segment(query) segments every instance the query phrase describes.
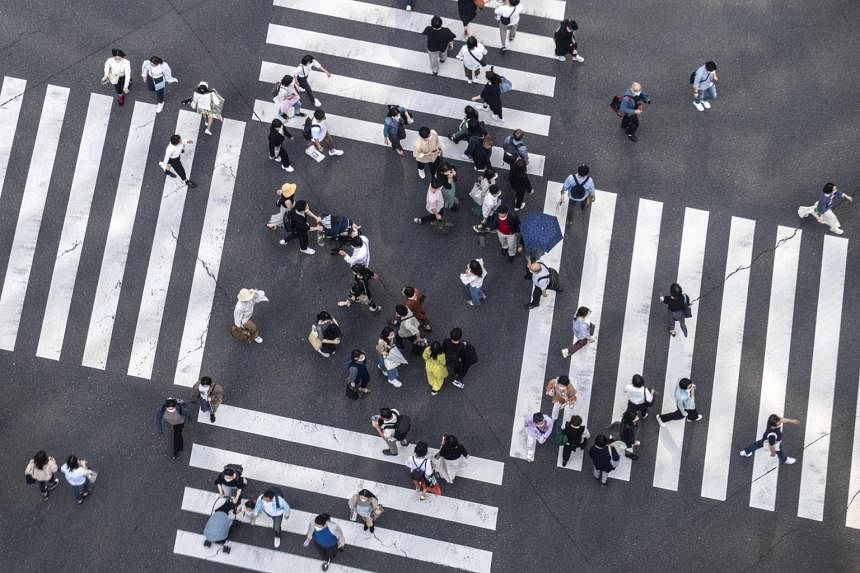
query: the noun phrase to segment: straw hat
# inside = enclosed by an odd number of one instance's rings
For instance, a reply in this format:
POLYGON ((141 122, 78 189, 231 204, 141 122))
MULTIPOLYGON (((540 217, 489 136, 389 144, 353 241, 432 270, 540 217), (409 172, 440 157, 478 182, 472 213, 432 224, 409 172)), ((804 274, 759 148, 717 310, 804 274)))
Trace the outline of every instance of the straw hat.
POLYGON ((254 289, 242 288, 238 293, 237 297, 240 302, 246 302, 251 301, 254 297, 255 291, 254 289))
POLYGON ((284 198, 288 198, 292 197, 295 193, 297 186, 293 183, 284 183, 279 190, 279 194, 283 196, 284 198))

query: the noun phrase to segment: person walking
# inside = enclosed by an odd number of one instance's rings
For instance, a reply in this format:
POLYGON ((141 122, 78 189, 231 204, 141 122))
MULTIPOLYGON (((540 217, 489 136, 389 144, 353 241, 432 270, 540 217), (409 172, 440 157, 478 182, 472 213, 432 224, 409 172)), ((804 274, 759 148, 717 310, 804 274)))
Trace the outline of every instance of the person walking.
POLYGON ((455 167, 450 163, 446 161, 441 161, 436 170, 431 185, 434 187, 440 187, 440 191, 443 197, 443 209, 447 209, 453 212, 458 212, 459 208, 459 201, 456 195, 457 172, 455 167))
POLYGON ((492 151, 495 144, 494 138, 490 134, 486 134, 480 137, 476 136, 470 138, 467 146, 462 156, 464 160, 472 160, 474 164, 474 171, 481 172, 491 169, 492 161, 492 151))
POLYGON ((351 267, 358 265, 368 266, 370 261, 369 240, 365 235, 358 235, 351 238, 349 242, 352 249, 351 253, 341 249, 336 253, 341 256, 347 264, 351 267))
POLYGON ((506 205, 500 205, 496 212, 496 232, 501 248, 502 255, 508 257, 509 262, 513 262, 517 254, 521 252, 522 248, 520 245, 520 220, 516 213, 506 205))
POLYGON ((441 344, 437 341, 434 341, 424 349, 422 355, 425 365, 425 370, 427 378, 431 391, 431 396, 436 396, 443 385, 449 373, 446 363, 446 357, 441 344))
POLYGON ((427 341, 421 334, 420 327, 420 323, 410 309, 405 305, 395 305, 395 316, 390 323, 393 327, 397 328, 397 336, 400 338, 398 346, 402 347, 402 340, 410 340, 412 347, 412 352, 419 355, 427 345, 427 341))
POLYGON ((562 409, 572 408, 577 400, 577 389, 571 382, 568 376, 562 375, 548 380, 545 389, 545 395, 551 398, 552 404, 552 409, 551 418, 554 423, 558 418, 562 409))
POLYGON ((322 566, 323 571, 328 570, 332 561, 337 554, 345 549, 345 538, 342 529, 332 520, 330 514, 324 513, 316 516, 309 525, 306 538, 303 545, 305 547, 309 546, 312 540, 318 550, 323 561, 322 566))
POLYGON ((147 60, 143 61, 141 69, 141 75, 149 90, 155 92, 157 106, 156 107, 156 113, 160 113, 163 109, 164 105, 166 85, 169 83, 178 83, 179 80, 173 76, 170 66, 158 56, 152 56, 147 60))
POLYGON ((483 103, 485 109, 491 110, 493 121, 504 124, 501 94, 501 76, 495 73, 492 68, 486 72, 486 82, 480 94, 471 98, 471 101, 483 103))
POLYGON ((280 188, 276 189, 275 193, 278 198, 276 201, 276 205, 279 209, 277 213, 272 214, 266 226, 271 230, 275 230, 279 228, 284 227, 288 212, 294 208, 295 204, 294 196, 298 185, 291 183, 284 183, 280 188))
POLYGON ((410 471, 410 475, 415 491, 419 493, 419 500, 426 500, 429 493, 441 494, 441 489, 436 478, 434 466, 432 460, 428 458, 428 447, 425 442, 420 441, 415 444, 412 456, 407 459, 406 464, 410 471))
POLYGON ((481 234, 492 230, 495 226, 496 213, 501 204, 501 189, 496 185, 491 185, 484 196, 481 208, 481 218, 478 224, 473 226, 474 232, 481 234))
POLYGON ((781 416, 774 414, 770 414, 767 421, 767 426, 761 439, 754 441, 738 453, 743 457, 751 457, 755 451, 761 448, 767 443, 770 453, 770 457, 778 457, 780 464, 786 464, 788 465, 796 463, 796 458, 787 456, 782 446, 783 428, 784 424, 800 425, 800 420, 781 416))
POLYGON ((222 113, 224 102, 224 98, 213 89, 210 89, 207 82, 201 81, 195 89, 191 98, 182 101, 183 104, 188 103, 196 111, 201 114, 202 121, 206 126, 204 133, 207 135, 212 135, 211 128, 215 120, 223 121, 222 113))
POLYGON ((501 52, 504 56, 507 50, 507 42, 514 40, 519 22, 522 7, 519 0, 502 0, 501 4, 494 9, 495 17, 499 24, 499 28, 501 43, 501 52))
POLYGON ((595 200, 595 185, 593 179, 589 174, 590 170, 588 165, 582 164, 578 168, 576 173, 568 175, 563 184, 560 197, 559 206, 563 205, 566 199, 568 200, 567 217, 566 222, 567 226, 572 226, 574 217, 575 207, 578 204, 583 212, 587 210, 595 200))
POLYGON ((300 96, 296 87, 297 83, 292 75, 288 74, 282 77, 282 79, 275 83, 272 91, 273 101, 276 105, 276 109, 279 116, 285 120, 298 116, 305 117, 303 116, 300 96))
POLYGON ((526 429, 527 447, 526 458, 528 462, 533 462, 537 444, 543 444, 552 435, 553 429, 553 422, 552 418, 538 412, 530 416, 525 416, 524 423, 526 429))
POLYGON ((457 59, 462 61, 465 75, 467 79, 467 84, 472 84, 480 74, 482 68, 486 63, 485 58, 488 52, 486 48, 474 36, 470 36, 466 41, 456 56, 457 59))
POLYGON ((633 82, 621 99, 620 106, 620 111, 623 115, 620 128, 625 129, 627 137, 630 141, 635 143, 638 139, 636 135, 639 125, 639 117, 643 110, 643 104, 650 104, 651 100, 649 95, 643 91, 639 82, 633 82))
POLYGON ((551 290, 552 282, 552 270, 545 264, 528 256, 526 263, 527 272, 525 277, 532 279, 533 288, 531 301, 525 305, 529 310, 539 306, 541 298, 548 296, 548 291, 551 290))
POLYGON ((515 164, 517 157, 521 157, 527 166, 529 158, 527 146, 524 141, 524 133, 522 129, 515 129, 510 135, 506 136, 503 142, 503 161, 511 167, 515 164))
POLYGON ((626 411, 636 413, 640 420, 644 420, 648 418, 649 414, 648 410, 653 404, 657 392, 652 388, 645 387, 645 381, 642 375, 638 374, 633 374, 631 383, 625 386, 624 391, 628 399, 626 411))
POLYGON ((464 109, 464 117, 458 126, 458 130, 449 136, 449 139, 455 143, 466 140, 469 141, 474 138, 482 139, 487 133, 484 122, 479 119, 478 111, 472 105, 466 105, 464 109))
POLYGON ((58 472, 58 466, 54 458, 50 456, 43 450, 39 450, 29 461, 25 469, 25 476, 27 484, 37 483, 42 496, 42 500, 46 501, 49 497, 51 491, 58 486, 59 482, 55 474, 58 472))
POLYGON ((410 428, 410 419, 393 408, 384 407, 379 410, 379 415, 374 415, 371 419, 371 424, 386 444, 387 448, 381 452, 385 455, 396 456, 398 452, 397 445, 408 446, 408 442, 406 437, 410 428))
POLYGON ((562 429, 563 438, 562 449, 562 465, 567 466, 572 453, 579 449, 584 449, 588 439, 590 438, 590 433, 584 424, 580 415, 573 415, 564 425, 562 429))
POLYGON ((294 172, 294 168, 291 164, 285 144, 286 139, 292 140, 293 136, 286 129, 282 121, 276 118, 271 122, 268 139, 269 145, 269 159, 276 161, 280 158, 282 169, 288 172, 294 172))
POLYGON ((418 131, 419 138, 416 141, 413 147, 413 155, 416 161, 418 175, 421 179, 425 178, 427 173, 431 174, 435 173, 442 154, 442 151, 437 132, 426 126, 422 126, 418 131))
POLYGON ((336 353, 337 347, 342 343, 342 331, 337 321, 326 311, 321 311, 316 316, 316 322, 313 327, 313 331, 319 341, 319 348, 314 348, 318 353, 327 358, 329 358, 336 353))
POLYGON ((242 288, 237 295, 237 302, 234 308, 234 320, 232 330, 233 337, 248 343, 253 341, 259 344, 263 342, 259 329, 252 318, 256 302, 269 302, 264 291, 256 289, 242 288))
POLYGON ((487 167, 483 172, 479 174, 470 191, 469 196, 473 201, 472 210, 476 218, 482 217, 482 207, 484 198, 489 191, 490 186, 497 184, 498 180, 498 175, 493 168, 487 167))
POLYGON ((446 364, 451 367, 453 377, 452 384, 459 389, 463 389, 465 377, 472 366, 478 362, 477 352, 474 346, 463 338, 463 333, 461 327, 455 327, 449 332, 449 337, 443 340, 442 346, 446 356, 446 364))
POLYGON ((365 396, 371 392, 367 387, 370 380, 370 375, 367 369, 366 362, 366 356, 363 351, 356 349, 351 352, 350 361, 347 365, 347 385, 361 396, 365 396))
POLYGON ((469 456, 468 452, 455 436, 448 434, 443 434, 441 444, 439 450, 434 456, 434 463, 437 474, 449 484, 453 484, 455 479, 458 474, 462 473, 468 460, 469 456))
POLYGON ((834 183, 828 182, 823 187, 822 192, 817 203, 808 207, 804 206, 798 207, 798 217, 803 218, 812 215, 818 222, 829 226, 829 230, 835 234, 842 235, 844 232, 837 217, 833 211, 833 207, 837 206, 843 199, 853 204, 853 197, 838 190, 834 183))
POLYGON ((594 443, 589 450, 589 455, 592 461, 593 467, 593 477, 601 482, 603 486, 607 485, 609 473, 613 471, 620 461, 620 457, 617 451, 604 434, 600 434, 595 437, 594 443))
POLYGON ((527 160, 522 156, 517 156, 509 172, 509 183, 515 192, 514 205, 515 212, 521 210, 526 206, 524 198, 526 194, 532 194, 534 190, 528 175, 527 166, 527 160))
POLYGON ((244 490, 247 486, 247 479, 242 476, 243 469, 241 465, 233 464, 227 464, 219 474, 214 483, 220 496, 235 506, 239 505, 244 490))
POLYGON ((412 118, 406 109, 401 106, 389 106, 388 111, 383 123, 383 131, 384 141, 386 145, 390 144, 393 150, 401 157, 405 156, 401 143, 402 140, 406 138, 406 132, 405 128, 406 124, 411 122, 412 118))
POLYGON ((711 108, 710 101, 714 100, 717 96, 715 83, 719 80, 716 73, 717 65, 714 61, 708 61, 691 74, 691 83, 693 87, 693 106, 699 111, 703 111, 711 108))
POLYGON ((346 300, 338 301, 338 306, 343 307, 348 307, 355 303, 359 303, 367 306, 371 312, 378 312, 382 309, 374 300, 370 288, 370 281, 378 276, 363 264, 357 263, 350 268, 353 275, 353 283, 347 296, 346 300))
MULTIPOLYGON (((476 17, 479 3, 473 0, 458 0, 458 13, 463 26, 464 38, 468 38, 469 34, 468 28, 468 24, 476 17)), ((484 2, 482 0, 480 3, 483 7, 484 2)))
POLYGON ((419 322, 421 328, 428 332, 432 332, 432 326, 423 307, 426 296, 418 288, 410 286, 405 286, 402 292, 404 296, 404 304, 414 315, 419 322))
POLYGON ((159 435, 163 435, 164 431, 164 424, 167 423, 172 429, 172 460, 179 460, 179 453, 184 450, 183 429, 188 415, 188 411, 184 400, 169 397, 160 407, 157 412, 156 423, 156 429, 159 435))
POLYGON ((584 62, 584 58, 578 54, 575 33, 578 29, 578 23, 574 20, 566 19, 561 21, 559 28, 554 33, 553 37, 555 45, 555 58, 560 61, 565 61, 567 55, 571 55, 571 60, 580 63, 584 62))
POLYGON ((309 231, 318 231, 322 229, 319 223, 319 218, 311 210, 306 200, 299 200, 295 202, 293 209, 288 211, 285 228, 285 238, 278 242, 283 246, 287 245, 292 239, 298 238, 301 253, 308 255, 313 255, 316 251, 309 247, 309 231), (315 220, 313 227, 308 221, 308 216, 315 220))
POLYGON ((572 323, 573 341, 569 346, 561 349, 561 353, 564 359, 569 357, 587 344, 595 341, 594 334, 596 327, 589 319, 591 312, 588 307, 582 306, 577 309, 576 314, 572 323))
POLYGON ((377 342, 376 349, 378 354, 377 363, 378 368, 382 374, 386 377, 389 383, 396 388, 400 388, 403 384, 399 379, 399 366, 409 363, 408 362, 396 344, 396 331, 390 325, 383 328, 377 342))
POLYGON ((190 188, 194 188, 198 185, 187 176, 186 172, 182 164, 180 155, 184 152, 186 144, 193 144, 193 139, 187 139, 184 142, 179 134, 175 134, 170 137, 169 143, 165 150, 164 160, 158 164, 164 172, 165 176, 173 178, 179 176, 180 180, 190 188))
POLYGON ((465 272, 460 275, 461 282, 467 287, 470 297, 466 302, 469 306, 480 306, 487 297, 482 288, 487 272, 482 258, 478 258, 470 261, 465 269, 465 272))
POLYGON ((659 298, 660 302, 667 305, 667 324, 668 332, 672 337, 676 336, 675 323, 678 322, 685 338, 688 334, 685 318, 692 318, 691 306, 690 299, 683 291, 681 287, 677 282, 670 285, 670 294, 659 298))
POLYGON ((686 417, 686 422, 697 422, 703 419, 703 415, 697 412, 695 400, 695 395, 696 385, 688 378, 682 378, 678 383, 674 392, 674 397, 676 404, 676 411, 669 413, 657 414, 656 419, 660 427, 665 427, 665 422, 670 421, 683 419, 686 417))
POLYGON ((622 415, 620 426, 620 441, 625 445, 624 455, 633 460, 637 460, 639 456, 636 450, 641 444, 639 440, 636 439, 638 427, 639 419, 635 411, 627 410, 622 415))
POLYGON ((105 61, 103 77, 101 79, 102 84, 108 83, 112 84, 117 95, 116 101, 119 106, 125 105, 125 97, 129 92, 131 81, 131 65, 122 49, 112 49, 112 56, 105 61))
POLYGON ((89 496, 91 492, 94 473, 88 466, 87 461, 82 459, 80 461, 76 455, 70 455, 60 469, 72 491, 78 505, 82 504, 85 498, 89 496))
POLYGON ((213 383, 212 379, 208 376, 204 376, 192 386, 192 401, 199 403, 200 412, 208 412, 211 424, 215 422, 215 414, 218 408, 222 403, 224 395, 224 388, 219 384, 213 383))
POLYGON ((340 156, 344 153, 342 150, 335 148, 335 143, 328 130, 327 125, 325 112, 321 109, 315 109, 310 125, 311 143, 321 153, 327 150, 329 156, 340 156))
POLYGON ((453 42, 457 36, 448 28, 443 26, 441 17, 434 15, 431 19, 430 25, 423 30, 422 34, 427 36, 427 50, 430 67, 432 75, 438 75, 440 63, 444 62, 447 58, 448 52, 453 46, 453 42))
MULTIPOLYGON (((417 224, 433 223, 434 224, 443 224, 445 199, 442 193, 443 184, 441 180, 434 177, 428 186, 425 202, 425 209, 427 214, 420 217, 414 217, 413 222, 417 224)), ((423 171, 418 172, 423 174, 423 171)))
POLYGON ((273 545, 276 549, 281 545, 282 525, 283 520, 289 518, 291 510, 280 488, 276 487, 269 487, 261 495, 257 497, 250 520, 252 526, 261 512, 266 514, 272 521, 272 527, 274 536, 273 545))
POLYGON ((363 531, 369 531, 372 535, 375 530, 375 523, 384 511, 384 507, 380 505, 377 496, 367 489, 362 489, 352 495, 348 501, 348 505, 350 512, 350 520, 354 521, 359 516, 364 523, 363 531))
POLYGON ((309 82, 309 73, 314 69, 326 74, 327 78, 331 78, 331 73, 316 60, 313 56, 308 54, 302 57, 299 65, 294 70, 292 74, 295 78, 301 88, 305 92, 316 108, 322 107, 322 102, 316 98, 309 82))

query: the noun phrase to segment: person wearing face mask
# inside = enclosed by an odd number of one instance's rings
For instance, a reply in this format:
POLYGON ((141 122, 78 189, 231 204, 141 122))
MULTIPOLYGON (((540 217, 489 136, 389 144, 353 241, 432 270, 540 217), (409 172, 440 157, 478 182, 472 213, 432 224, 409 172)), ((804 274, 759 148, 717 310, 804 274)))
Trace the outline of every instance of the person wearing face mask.
POLYGON ((347 383, 353 390, 361 395, 365 395, 371 392, 367 387, 370 380, 370 376, 366 364, 366 354, 362 351, 357 349, 352 351, 350 361, 347 366, 347 383))
POLYGON ((200 408, 200 412, 208 412, 211 424, 215 422, 215 413, 223 400, 224 390, 220 384, 213 383, 212 379, 207 376, 203 376, 192 388, 192 400, 198 402, 200 408))
POLYGON ((343 532, 339 526, 331 520, 331 515, 324 513, 316 516, 313 521, 309 525, 306 538, 304 542, 304 547, 308 547, 313 540, 323 560, 322 569, 324 571, 328 570, 332 560, 345 546, 345 538, 343 532))
POLYGON ((131 68, 130 63, 122 49, 112 49, 112 57, 106 60, 104 66, 104 73, 101 80, 102 84, 111 83, 114 87, 117 94, 116 103, 121 106, 125 104, 125 95, 129 92, 131 80, 131 68))
POLYGON ((651 100, 649 95, 643 91, 641 85, 637 82, 633 82, 621 99, 620 110, 623 114, 620 128, 625 129, 628 139, 633 142, 639 141, 636 135, 639 125, 639 117, 643 110, 643 103, 650 104, 651 100))
POLYGON ((364 531, 368 531, 372 534, 375 529, 375 522, 383 512, 384 508, 380 505, 377 498, 373 493, 366 489, 362 489, 351 497, 348 502, 351 516, 350 519, 354 520, 359 516, 364 522, 364 531))
POLYGON ((236 464, 227 464, 214 482, 221 497, 235 506, 239 505, 243 491, 247 485, 247 479, 242 476, 243 466, 236 464))
POLYGON ((156 424, 156 428, 159 434, 163 434, 165 422, 173 428, 173 434, 172 459, 177 461, 180 452, 184 449, 183 435, 182 434, 187 415, 187 409, 184 401, 170 397, 162 404, 157 413, 156 424))

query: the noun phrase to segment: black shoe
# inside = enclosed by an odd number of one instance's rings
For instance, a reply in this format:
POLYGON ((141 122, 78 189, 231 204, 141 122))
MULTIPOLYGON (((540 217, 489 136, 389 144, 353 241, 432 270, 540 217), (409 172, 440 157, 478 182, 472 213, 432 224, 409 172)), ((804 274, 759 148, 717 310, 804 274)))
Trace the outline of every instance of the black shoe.
POLYGON ((173 178, 177 177, 176 174, 169 170, 165 170, 165 176, 173 178))
POLYGON ((453 212, 457 212, 459 211, 459 207, 458 204, 455 204, 449 209, 453 212))
POLYGON ((50 491, 56 488, 59 484, 59 483, 58 479, 54 478, 53 480, 49 482, 48 486, 48 491, 50 491))
POLYGON ((213 423, 215 422, 216 418, 214 414, 215 413, 210 413, 210 422, 213 423))
POLYGON ((524 306, 528 309, 533 309, 539 306, 538 304, 534 304, 530 303, 524 306))
POLYGON ((389 456, 395 456, 399 454, 393 452, 389 449, 386 449, 382 451, 383 454, 389 456))
POLYGON ((211 547, 212 544, 211 541, 207 540, 204 540, 204 547, 211 547))
POLYGON ((188 187, 191 188, 196 188, 197 186, 197 184, 193 181, 189 179, 188 178, 185 182, 188 187))
POLYGON ((628 134, 627 136, 631 142, 635 142, 634 143, 638 141, 638 139, 635 135, 631 134, 628 134))
POLYGON ((369 533, 374 533, 375 529, 375 526, 370 526, 369 531, 371 532, 369 533))
POLYGON ((225 544, 225 545, 222 546, 222 552, 225 554, 229 554, 231 550, 231 548, 225 544))
POLYGON ((176 453, 175 452, 172 456, 172 460, 174 460, 175 461, 179 459, 179 455, 176 453))
POLYGON ((512 263, 515 259, 515 255, 508 255, 509 264, 510 263, 512 263))
POLYGON ((365 523, 363 527, 363 530, 366 531, 369 529, 369 526, 365 523))

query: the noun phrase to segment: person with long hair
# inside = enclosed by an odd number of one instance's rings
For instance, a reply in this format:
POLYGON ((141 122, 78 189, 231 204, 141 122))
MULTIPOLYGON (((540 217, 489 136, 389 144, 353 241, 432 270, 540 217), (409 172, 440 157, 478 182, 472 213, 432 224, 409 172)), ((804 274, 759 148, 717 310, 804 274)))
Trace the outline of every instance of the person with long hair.
POLYGON ((384 511, 384 508, 380 505, 377 497, 367 489, 362 489, 348 499, 348 506, 350 510, 351 520, 355 520, 359 516, 364 522, 364 531, 368 531, 372 534, 375 529, 375 523, 384 511))
POLYGON ((141 77, 151 91, 155 92, 157 106, 156 113, 160 113, 163 109, 165 98, 166 85, 169 83, 177 83, 179 80, 172 75, 172 71, 169 65, 158 56, 152 56, 142 63, 141 72, 141 77))
POLYGON ((59 482, 55 475, 58 470, 57 464, 54 458, 50 456, 43 450, 39 450, 29 462, 25 470, 25 475, 38 484, 41 492, 43 501, 47 500, 49 496, 49 492, 58 486, 59 482))
POLYGON ((440 342, 435 341, 423 350, 422 356, 425 363, 425 370, 431 390, 431 396, 436 396, 443 385, 446 377, 448 376, 448 370, 446 364, 446 357, 440 342))
POLYGON ((224 100, 215 90, 210 88, 207 82, 201 81, 195 89, 190 100, 184 100, 183 103, 188 102, 192 108, 200 114, 203 121, 206 124, 205 135, 212 135, 211 128, 215 120, 223 121, 222 112, 224 100))
POLYGON ((683 291, 681 287, 677 282, 670 285, 670 294, 666 296, 661 296, 659 301, 667 305, 667 325, 668 331, 671 336, 676 336, 675 323, 678 322, 685 337, 688 335, 687 327, 685 321, 689 312, 690 304, 689 298, 683 291))
POLYGON ((464 272, 460 276, 461 282, 467 287, 470 297, 466 302, 469 306, 479 306, 487 297, 482 288, 485 279, 487 274, 482 258, 470 260, 464 272))
POLYGON ((468 452, 455 436, 448 434, 443 434, 439 451, 434 456, 435 467, 440 477, 449 483, 453 483, 457 475, 462 472, 469 457, 468 452))
POLYGON ((101 80, 103 84, 110 83, 114 86, 115 91, 117 95, 116 100, 117 104, 121 106, 125 104, 125 95, 129 93, 131 81, 131 69, 130 62, 127 58, 123 50, 117 48, 112 50, 112 57, 106 60, 104 66, 104 72, 101 80))
POLYGON ((82 504, 85 498, 89 496, 91 491, 91 484, 89 478, 89 470, 86 460, 80 460, 74 455, 69 455, 65 464, 60 468, 76 499, 77 504, 82 504))
POLYGON ((397 341, 397 335, 395 329, 390 326, 385 326, 381 332, 376 345, 376 350, 378 354, 377 366, 380 372, 385 376, 390 384, 396 388, 400 388, 403 384, 399 379, 399 374, 398 367, 403 364, 407 363, 396 343, 397 341))
POLYGON ((283 119, 288 119, 295 116, 303 116, 300 96, 297 90, 295 78, 291 75, 287 74, 282 77, 275 85, 272 91, 273 99, 279 116, 283 119))
POLYGON ((285 144, 286 140, 292 140, 293 136, 289 133, 281 120, 276 118, 271 122, 268 136, 269 154, 269 159, 276 161, 280 158, 282 169, 288 172, 293 172, 294 168, 291 164, 285 144))

